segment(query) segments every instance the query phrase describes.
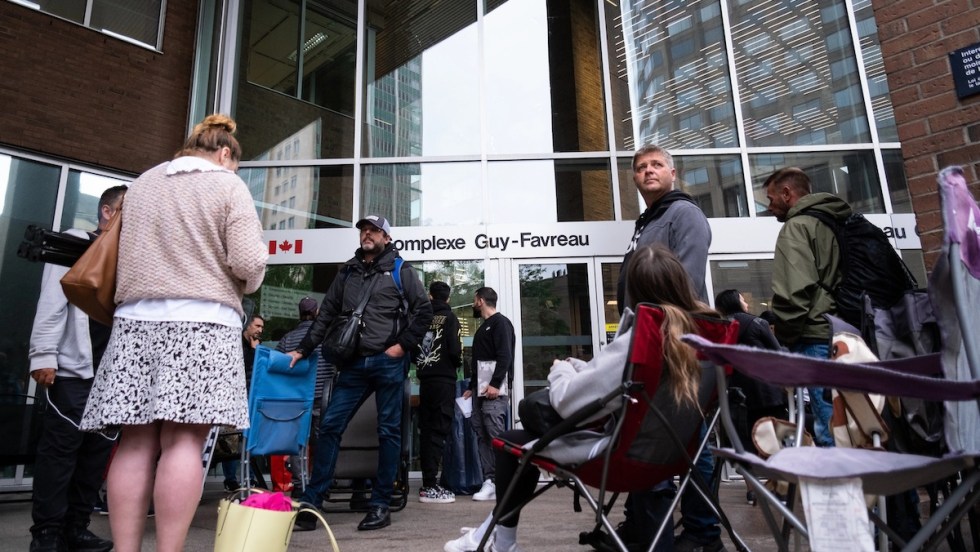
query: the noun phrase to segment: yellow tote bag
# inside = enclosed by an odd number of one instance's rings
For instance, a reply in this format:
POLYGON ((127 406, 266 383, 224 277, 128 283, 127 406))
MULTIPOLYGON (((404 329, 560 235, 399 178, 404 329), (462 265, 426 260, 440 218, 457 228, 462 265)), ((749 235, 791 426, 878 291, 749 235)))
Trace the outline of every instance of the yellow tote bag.
POLYGON ((338 546, 331 530, 320 513, 309 507, 291 511, 276 511, 245 506, 228 499, 221 499, 219 506, 214 552, 287 552, 296 517, 300 511, 310 512, 317 516, 323 524, 328 534, 333 551, 339 552, 338 546))

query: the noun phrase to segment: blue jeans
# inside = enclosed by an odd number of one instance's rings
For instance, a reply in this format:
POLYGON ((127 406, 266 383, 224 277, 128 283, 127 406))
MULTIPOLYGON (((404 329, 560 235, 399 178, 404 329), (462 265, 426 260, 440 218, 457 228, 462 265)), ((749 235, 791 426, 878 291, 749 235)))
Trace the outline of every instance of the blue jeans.
MULTIPOLYGON (((835 446, 831 427, 831 419, 833 411, 832 403, 824 399, 824 388, 816 387, 809 387, 808 391, 810 400, 810 407, 814 420, 814 439, 817 446, 826 447, 835 446)), ((810 344, 800 344, 793 347, 793 352, 811 357, 825 359, 829 358, 829 344, 821 343, 812 343, 810 344)))
POLYGON ((341 437, 359 407, 374 392, 378 414, 378 430, 379 446, 377 476, 370 501, 371 506, 389 506, 401 457, 402 415, 404 400, 404 385, 407 369, 408 357, 392 358, 382 352, 372 356, 359 358, 341 369, 335 383, 330 400, 321 417, 318 434, 317 447, 314 454, 311 479, 301 500, 319 506, 331 487, 338 457, 341 437))

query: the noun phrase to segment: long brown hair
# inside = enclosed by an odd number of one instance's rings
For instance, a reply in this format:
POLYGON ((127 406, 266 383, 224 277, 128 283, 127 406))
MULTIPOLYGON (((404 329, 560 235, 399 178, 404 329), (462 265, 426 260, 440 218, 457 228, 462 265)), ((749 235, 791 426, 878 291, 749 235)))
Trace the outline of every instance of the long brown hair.
POLYGON ((681 334, 698 332, 693 315, 703 315, 719 317, 718 313, 697 298, 688 275, 680 261, 669 249, 657 243, 638 248, 631 257, 627 270, 626 285, 626 302, 633 309, 638 303, 647 302, 659 305, 665 313, 665 320, 661 329, 664 345, 664 362, 669 375, 669 384, 675 400, 680 403, 686 400, 697 406, 697 395, 701 377, 701 369, 694 350, 680 340, 681 334))
POLYGON ((237 128, 236 122, 228 116, 223 114, 213 114, 207 116, 204 120, 196 125, 175 157, 205 153, 213 153, 224 147, 229 147, 231 154, 231 158, 236 162, 240 160, 242 152, 240 144, 233 135, 237 128))

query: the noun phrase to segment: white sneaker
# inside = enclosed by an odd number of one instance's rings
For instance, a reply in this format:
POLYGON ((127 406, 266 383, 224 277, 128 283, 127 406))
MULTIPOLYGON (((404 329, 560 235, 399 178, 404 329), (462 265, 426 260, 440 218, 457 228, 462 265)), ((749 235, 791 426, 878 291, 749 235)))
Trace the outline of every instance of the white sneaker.
POLYGON ((509 547, 505 549, 497 547, 496 542, 491 542, 489 546, 489 552, 523 552, 521 548, 515 543, 509 547))
POLYGON ((480 490, 473 495, 472 499, 476 501, 492 501, 496 500, 495 485, 493 481, 487 478, 484 482, 480 490))
MULTIPOLYGON (((481 538, 477 538, 475 534, 478 528, 470 528, 464 532, 462 536, 454 540, 447 542, 444 546, 444 552, 470 552, 474 551, 478 548, 481 538)), ((488 540, 489 549, 492 550, 493 536, 488 540)))

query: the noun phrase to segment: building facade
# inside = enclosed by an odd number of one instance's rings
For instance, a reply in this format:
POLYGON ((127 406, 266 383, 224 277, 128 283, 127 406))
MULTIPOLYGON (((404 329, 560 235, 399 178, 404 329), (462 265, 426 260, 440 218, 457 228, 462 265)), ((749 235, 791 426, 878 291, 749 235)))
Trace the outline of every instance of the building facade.
MULTIPOLYGON (((709 293, 738 287, 758 313, 770 299, 770 268, 779 224, 767 214, 763 180, 778 167, 794 165, 808 170, 818 191, 837 193, 887 231, 922 283, 926 275, 915 215, 939 217, 925 179, 939 166, 922 163, 926 141, 913 120, 936 87, 924 88, 906 74, 905 47, 924 49, 916 60, 953 43, 906 39, 902 31, 919 24, 915 2, 884 3, 865 0, 457 0, 191 0, 115 3, 87 0, 82 11, 59 2, 0 0, 1 99, 7 108, 0 122, 0 285, 25 292, 2 294, 0 317, 8 331, 3 341, 0 380, 5 390, 34 393, 27 372, 27 343, 42 269, 15 257, 24 226, 93 227, 100 190, 171 157, 192 124, 211 111, 235 116, 244 153, 240 174, 251 190, 270 246, 270 266, 264 287, 245 304, 268 318, 266 338, 274 340, 295 323, 297 300, 304 295, 321 296, 358 243, 353 223, 368 212, 389 217, 397 246, 428 282, 439 278, 453 286, 452 301, 468 337, 479 322, 468 312, 474 290, 488 284, 500 293, 498 308, 515 322, 519 340, 515 394, 543 385, 553 357, 591 357, 616 329, 615 282, 634 221, 644 208, 632 182, 631 155, 641 144, 658 143, 674 153, 679 186, 692 195, 709 218, 714 235, 709 260, 709 293)), ((966 44, 975 27, 964 25, 955 42, 966 44)), ((21 467, 2 475, 15 481, 30 474, 21 467)))
POLYGON ((888 79, 899 138, 901 142, 908 183, 917 216, 917 224, 927 267, 931 267, 939 254, 942 243, 942 225, 936 181, 937 172, 950 165, 963 165, 975 197, 980 197, 980 94, 976 94, 980 72, 980 3, 973 1, 931 2, 873 0, 874 12, 878 24, 883 60, 888 79), (971 94, 961 97, 954 82, 954 65, 959 65, 968 79, 973 78, 971 94))

